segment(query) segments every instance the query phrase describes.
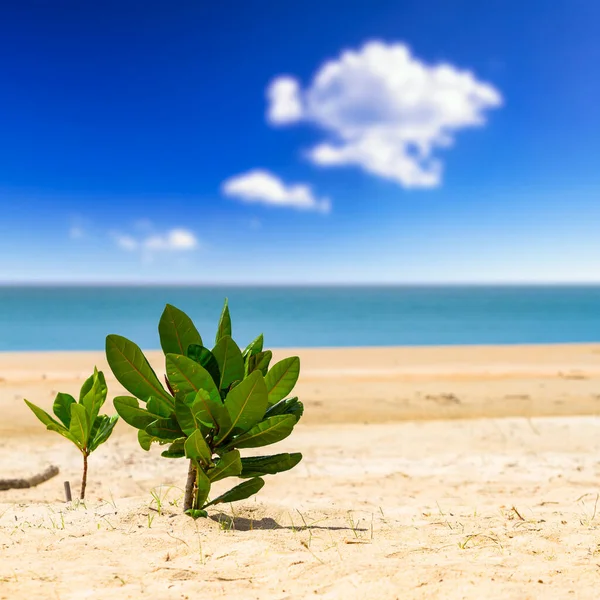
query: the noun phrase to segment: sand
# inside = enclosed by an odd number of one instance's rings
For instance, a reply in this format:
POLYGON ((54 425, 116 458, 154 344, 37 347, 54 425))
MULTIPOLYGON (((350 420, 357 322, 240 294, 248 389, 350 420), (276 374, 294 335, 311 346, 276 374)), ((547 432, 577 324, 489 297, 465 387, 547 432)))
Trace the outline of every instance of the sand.
MULTIPOLYGON (((81 459, 74 447, 41 426, 22 404, 23 396, 49 408, 57 390, 75 393, 94 364, 108 371, 101 353, 0 354, 0 477, 30 475, 53 463, 62 468, 59 476, 33 489, 0 491, 0 598, 103 598, 262 598, 458 599, 597 598, 600 581, 600 418, 600 345, 502 347, 323 349, 277 351, 276 357, 298 352, 303 362, 298 392, 306 406, 305 416, 291 437, 278 445, 275 451, 302 451, 305 459, 294 471, 266 478, 268 483, 254 499, 210 511, 211 518, 195 522, 180 513, 186 464, 162 459, 157 448, 146 454, 137 445, 134 432, 123 423, 91 459, 87 502, 64 504, 62 480, 69 479, 76 490, 81 459)), ((160 353, 148 353, 153 365, 163 364, 160 353)), ((109 377, 111 396, 122 391, 109 377)), ((230 482, 218 482, 218 490, 229 488, 230 482)))

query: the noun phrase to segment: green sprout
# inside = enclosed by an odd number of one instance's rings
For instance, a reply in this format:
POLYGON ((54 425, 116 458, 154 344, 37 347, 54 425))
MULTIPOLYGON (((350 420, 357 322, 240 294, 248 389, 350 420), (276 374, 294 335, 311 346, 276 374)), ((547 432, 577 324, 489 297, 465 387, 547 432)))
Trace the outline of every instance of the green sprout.
POLYGON ((161 346, 166 356, 166 390, 139 347, 124 337, 109 334, 106 341, 107 360, 116 378, 134 396, 121 396, 114 399, 115 408, 124 421, 138 430, 138 440, 144 450, 149 450, 153 442, 169 446, 161 455, 167 458, 187 458, 189 462, 188 478, 184 499, 184 512, 194 518, 207 516, 206 507, 246 499, 259 491, 264 485, 263 476, 289 470, 298 464, 303 456, 299 453, 285 453, 267 456, 241 458, 240 449, 261 447, 279 442, 288 436, 303 413, 303 405, 296 397, 288 398, 299 376, 300 362, 298 357, 286 358, 269 368, 273 352, 263 349, 262 333, 242 351, 233 339, 228 304, 226 299, 219 323, 214 347, 211 351, 205 345, 191 318, 170 304, 165 307, 158 326, 161 346), (215 499, 208 501, 211 484, 227 477, 238 477, 246 480, 215 499))
POLYGON ((39 407, 26 400, 25 402, 39 420, 51 431, 55 431, 75 444, 83 456, 83 469, 80 496, 81 500, 85 499, 88 465, 88 456, 100 445, 108 440, 118 419, 118 416, 99 415, 99 411, 106 399, 107 393, 107 387, 104 375, 95 368, 93 375, 86 380, 81 388, 78 403, 72 395, 64 393, 58 393, 53 405, 53 411, 58 421, 39 407))

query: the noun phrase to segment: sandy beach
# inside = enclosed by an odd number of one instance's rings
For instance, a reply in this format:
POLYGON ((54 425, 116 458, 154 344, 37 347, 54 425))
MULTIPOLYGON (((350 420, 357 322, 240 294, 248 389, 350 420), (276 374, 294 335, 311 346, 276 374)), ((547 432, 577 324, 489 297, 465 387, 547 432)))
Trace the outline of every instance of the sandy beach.
MULTIPOLYGON (((271 477, 255 499, 212 510, 208 519, 195 522, 180 513, 186 462, 164 460, 156 447, 148 454, 139 449, 134 430, 119 422, 114 436, 91 457, 86 505, 63 503, 63 480, 78 488, 80 455, 70 444, 42 427, 24 405, 23 397, 49 409, 57 390, 75 394, 95 364, 107 374, 110 398, 121 393, 101 353, 0 353, 0 478, 30 475, 53 463, 62 470, 57 477, 33 489, 0 491, 0 599, 49 598, 237 598, 284 599, 312 597, 376 599, 432 598, 457 599, 597 598, 600 579, 599 504, 600 479, 600 344, 552 346, 312 349, 275 351, 275 360, 297 352, 303 367, 296 391, 305 404, 305 415, 293 435, 277 446, 275 451, 302 451, 305 459, 292 471, 271 477)), ((154 367, 164 364, 161 352, 147 353, 154 367)), ((114 413, 108 401, 104 410, 114 413)))

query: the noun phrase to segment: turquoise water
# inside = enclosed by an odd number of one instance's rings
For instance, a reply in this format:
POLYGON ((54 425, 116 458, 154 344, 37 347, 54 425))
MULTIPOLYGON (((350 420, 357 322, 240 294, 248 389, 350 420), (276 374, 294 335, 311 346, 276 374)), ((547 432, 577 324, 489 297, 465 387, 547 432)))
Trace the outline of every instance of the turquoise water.
POLYGON ((165 302, 172 303, 191 315, 209 346, 213 338, 223 299, 229 297, 236 340, 243 344, 264 331, 267 346, 357 346, 600 342, 600 287, 547 287, 412 286, 408 287, 271 287, 254 288, 234 287, 0 287, 0 351, 102 349, 107 333, 118 333, 132 339, 145 348, 159 348, 157 324, 165 302))

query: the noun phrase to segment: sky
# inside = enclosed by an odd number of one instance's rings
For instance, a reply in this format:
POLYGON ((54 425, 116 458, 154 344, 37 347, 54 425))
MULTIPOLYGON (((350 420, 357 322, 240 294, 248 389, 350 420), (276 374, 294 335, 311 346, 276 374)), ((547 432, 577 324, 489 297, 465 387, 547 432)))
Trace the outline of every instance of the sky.
POLYGON ((594 0, 471 0, 219 1, 62 1, 4 0, 0 7, 0 283, 228 283, 251 284, 600 282, 600 75, 600 4, 594 0))

